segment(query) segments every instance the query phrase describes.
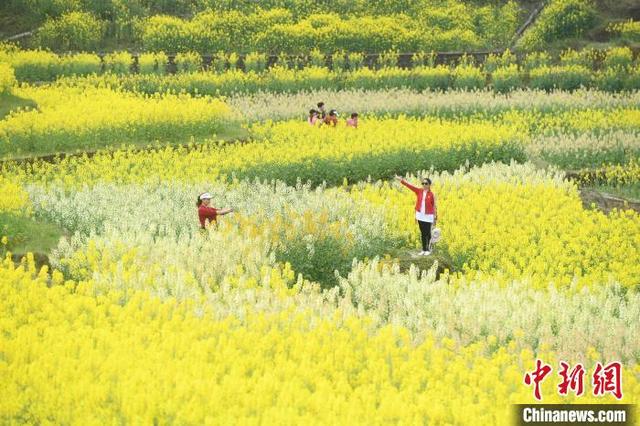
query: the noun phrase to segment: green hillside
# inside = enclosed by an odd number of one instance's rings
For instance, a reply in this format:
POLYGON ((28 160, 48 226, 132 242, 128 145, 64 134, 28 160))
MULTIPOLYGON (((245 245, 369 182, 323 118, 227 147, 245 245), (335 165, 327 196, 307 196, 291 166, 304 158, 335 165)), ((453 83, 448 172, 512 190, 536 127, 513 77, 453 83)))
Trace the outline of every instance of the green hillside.
MULTIPOLYGON (((504 49, 512 44, 517 31, 541 3, 536 1, 488 0, 405 0, 392 2, 355 0, 321 0, 313 2, 298 0, 237 1, 189 0, 171 1, 149 0, 121 1, 7 0, 0 5, 0 37, 5 40, 26 32, 31 34, 13 40, 25 48, 42 48, 58 51, 105 51, 122 50, 179 52, 196 51, 203 54, 221 51, 284 53, 303 54, 316 47, 326 53, 344 50, 348 52, 380 52, 390 50, 405 52, 430 51, 470 51, 504 49)), ((600 47, 619 44, 637 46, 640 41, 640 29, 637 23, 619 24, 639 19, 640 7, 635 0, 549 0, 538 18, 525 33, 518 46, 522 49, 600 47)))

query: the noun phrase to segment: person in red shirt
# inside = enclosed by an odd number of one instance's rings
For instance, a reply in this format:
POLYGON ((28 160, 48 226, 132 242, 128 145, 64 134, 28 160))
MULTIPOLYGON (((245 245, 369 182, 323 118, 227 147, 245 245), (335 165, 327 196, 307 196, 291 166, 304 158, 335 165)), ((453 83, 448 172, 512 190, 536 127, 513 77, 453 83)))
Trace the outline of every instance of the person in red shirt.
POLYGON ((205 229, 207 223, 217 223, 217 215, 225 215, 234 211, 230 208, 221 209, 217 209, 210 206, 212 196, 208 193, 204 193, 199 195, 197 200, 198 214, 200 223, 202 229, 205 229))
POLYGON ((399 176, 395 176, 397 180, 416 194, 415 215, 421 233, 422 247, 421 255, 427 256, 431 254, 430 247, 432 225, 434 228, 437 220, 437 208, 435 195, 431 190, 431 180, 427 178, 422 179, 422 188, 418 188, 399 176))

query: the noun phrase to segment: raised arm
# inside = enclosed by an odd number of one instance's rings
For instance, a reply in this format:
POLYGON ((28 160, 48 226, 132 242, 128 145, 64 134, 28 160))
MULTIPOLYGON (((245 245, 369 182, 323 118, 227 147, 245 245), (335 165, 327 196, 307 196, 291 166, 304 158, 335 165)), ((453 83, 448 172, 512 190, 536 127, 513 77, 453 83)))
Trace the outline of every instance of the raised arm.
POLYGON ((217 210, 217 214, 220 215, 225 215, 233 212, 234 210, 231 208, 223 208, 225 209, 221 209, 217 210))
POLYGON ((408 188, 415 193, 417 193, 421 190, 419 188, 411 184, 407 181, 401 177, 396 175, 395 178, 402 184, 408 188))

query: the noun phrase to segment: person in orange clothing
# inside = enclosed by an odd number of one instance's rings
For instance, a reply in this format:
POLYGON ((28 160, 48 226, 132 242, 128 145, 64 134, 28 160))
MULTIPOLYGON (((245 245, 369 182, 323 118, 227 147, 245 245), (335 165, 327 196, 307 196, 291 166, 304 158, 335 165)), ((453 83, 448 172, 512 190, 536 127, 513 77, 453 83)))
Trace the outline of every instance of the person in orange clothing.
POLYGON ((324 120, 324 124, 332 127, 336 127, 338 122, 338 120, 337 115, 338 115, 336 110, 331 110, 324 120))
POLYGON ((419 255, 427 256, 431 254, 430 248, 431 244, 431 235, 432 225, 434 228, 437 220, 437 207, 435 194, 431 190, 431 180, 428 178, 422 178, 422 188, 418 188, 399 176, 394 176, 398 181, 416 194, 415 215, 421 234, 422 250, 419 255))
POLYGON ((217 223, 217 216, 221 215, 225 215, 233 212, 233 208, 217 209, 210 206, 212 196, 208 193, 204 193, 199 195, 196 204, 198 208, 198 213, 200 224, 202 229, 206 229, 207 223, 217 223))

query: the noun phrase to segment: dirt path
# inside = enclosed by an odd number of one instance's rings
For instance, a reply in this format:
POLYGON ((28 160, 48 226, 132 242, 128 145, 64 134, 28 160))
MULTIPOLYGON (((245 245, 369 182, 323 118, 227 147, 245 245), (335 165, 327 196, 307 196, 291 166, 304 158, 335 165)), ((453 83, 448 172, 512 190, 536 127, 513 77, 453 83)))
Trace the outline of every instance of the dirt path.
POLYGON ((590 188, 580 188, 580 195, 584 208, 592 208, 593 205, 600 210, 608 214, 612 209, 632 209, 639 213, 640 213, 640 202, 625 199, 590 188))

